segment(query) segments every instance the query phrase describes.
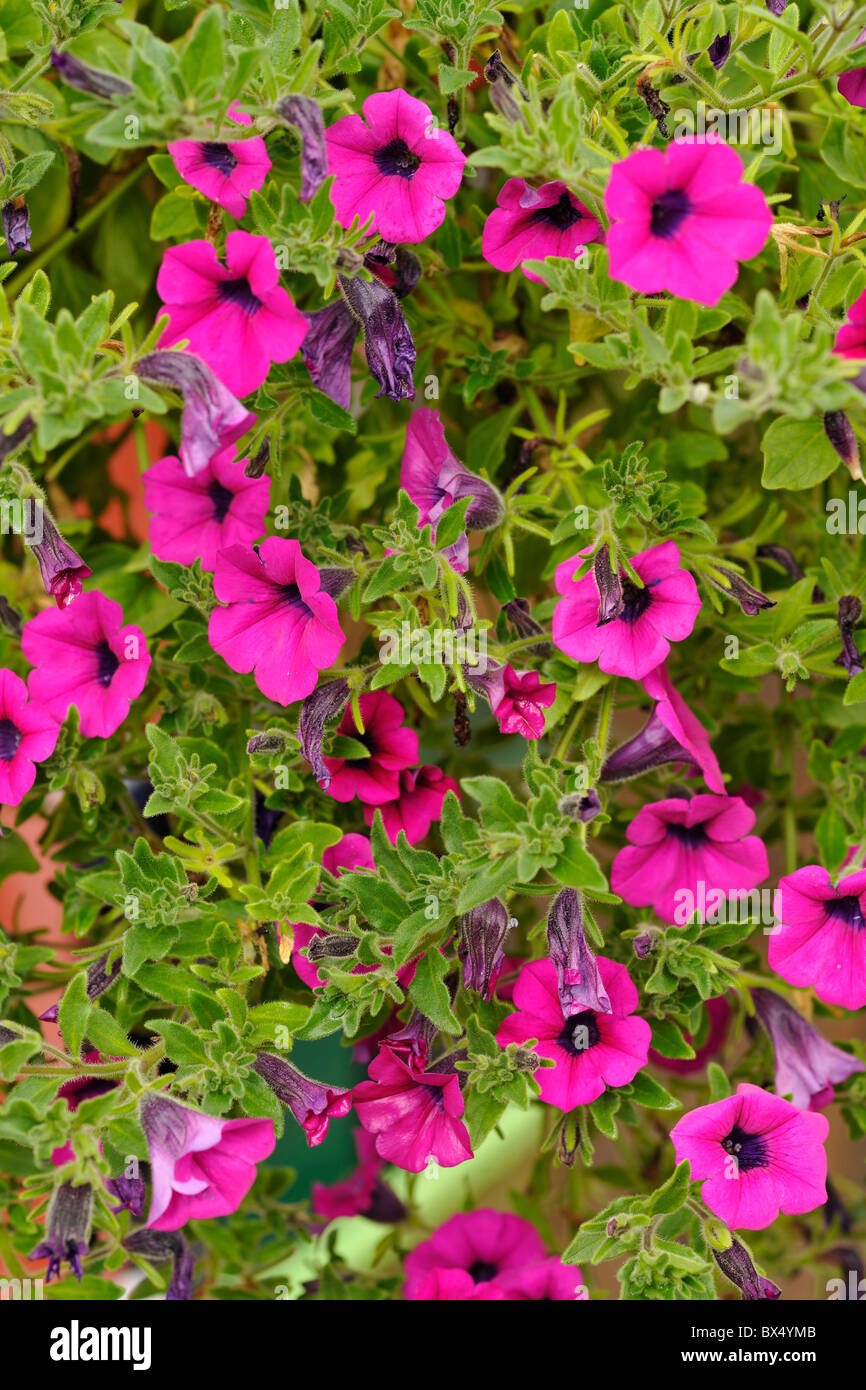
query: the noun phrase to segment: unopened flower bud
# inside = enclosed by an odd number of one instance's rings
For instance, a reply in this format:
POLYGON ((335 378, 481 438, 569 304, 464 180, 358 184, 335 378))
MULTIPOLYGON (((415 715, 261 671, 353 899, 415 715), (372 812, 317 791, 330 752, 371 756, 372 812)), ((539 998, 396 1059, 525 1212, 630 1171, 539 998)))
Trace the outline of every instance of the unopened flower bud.
POLYGON ((494 898, 476 907, 462 917, 460 925, 457 951, 463 970, 464 987, 479 993, 488 1000, 492 997, 496 977, 504 957, 503 943, 510 924, 509 914, 504 904, 498 899, 494 898))
POLYGON ((270 730, 262 734, 256 734, 248 741, 247 750, 249 755, 264 756, 283 753, 288 746, 288 735, 279 730, 270 730))
POLYGON ((270 436, 266 436, 254 455, 247 460, 244 471, 245 478, 261 478, 266 470, 271 458, 271 445, 270 436))
POLYGON ((844 411, 838 410, 824 413, 824 428, 827 437, 840 459, 844 462, 854 480, 862 480, 863 476, 857 440, 849 420, 844 411))
POLYGON ((605 544, 600 547, 594 556, 593 569, 595 582, 599 597, 598 619, 597 626, 603 626, 617 618, 623 610, 623 593, 620 578, 611 565, 609 547, 605 544))
POLYGON ((359 944, 360 938, 346 933, 331 933, 327 935, 314 937, 307 948, 307 956, 310 961, 317 962, 326 958, 334 958, 338 959, 350 957, 354 954, 359 944))

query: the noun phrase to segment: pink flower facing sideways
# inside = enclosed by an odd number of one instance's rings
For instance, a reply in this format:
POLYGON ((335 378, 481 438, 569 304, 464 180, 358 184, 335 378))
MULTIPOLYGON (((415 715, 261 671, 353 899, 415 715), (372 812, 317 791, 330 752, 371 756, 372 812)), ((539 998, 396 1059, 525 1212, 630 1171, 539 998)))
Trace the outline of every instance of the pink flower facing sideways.
POLYGON ((809 1212, 826 1202, 827 1157, 823 1146, 830 1126, 824 1115, 799 1109, 790 1102, 753 1085, 742 1082, 734 1095, 686 1113, 670 1132, 678 1163, 689 1160, 691 1180, 704 1180, 700 1196, 711 1211, 732 1229, 759 1230, 771 1225, 780 1212, 790 1216, 809 1212))
POLYGON ((728 895, 751 891, 768 876, 766 847, 758 836, 748 834, 755 822, 755 812, 739 798, 701 794, 690 798, 672 798, 643 806, 625 832, 629 844, 617 853, 611 868, 611 890, 633 906, 650 906, 663 921, 680 926, 687 925, 695 908, 703 915, 720 908, 728 895))
POLYGON ((631 562, 644 587, 640 588, 621 571, 622 602, 618 616, 600 625, 599 620, 599 593, 592 569, 576 582, 573 577, 588 549, 557 566, 554 583, 561 597, 554 612, 552 630, 553 642, 576 662, 598 661, 601 670, 639 681, 668 658, 671 641, 680 641, 691 634, 701 605, 693 575, 680 568, 680 551, 674 542, 667 541, 635 556, 631 562))
POLYGON ((612 167, 604 202, 612 223, 607 236, 610 276, 640 292, 653 293, 664 290, 711 307, 737 282, 738 262, 756 256, 765 244, 774 218, 760 188, 742 181, 743 167, 739 154, 719 140, 693 137, 673 140, 664 150, 640 148, 612 167))
POLYGON ((834 351, 848 360, 866 359, 866 289, 849 308, 846 321, 839 330, 834 345, 834 351))
POLYGON ((406 1256, 404 1298, 411 1301, 460 1301, 496 1296, 511 1301, 562 1301, 588 1298, 579 1268, 548 1256, 539 1233, 528 1221, 516 1215, 485 1208, 455 1214, 406 1256))
POLYGON ((369 1079, 353 1087, 353 1102, 362 1126, 376 1138, 376 1150, 381 1158, 411 1172, 422 1172, 433 1159, 440 1167, 454 1167, 473 1157, 468 1131, 462 1120, 464 1104, 457 1072, 441 1073, 422 1070, 413 1056, 404 1057, 384 1044, 368 1068, 369 1079))
POLYGON ((215 249, 207 240, 195 240, 166 250, 157 279, 157 290, 170 319, 160 344, 166 348, 186 338, 190 352, 198 355, 233 394, 241 398, 264 383, 273 362, 287 362, 298 350, 308 329, 308 321, 296 308, 288 293, 279 286, 279 272, 272 244, 267 238, 235 229, 226 236, 225 266, 218 261, 215 249))
POLYGON ((33 785, 36 773, 35 764, 48 758, 54 750, 59 732, 58 720, 35 701, 28 701, 28 691, 23 680, 11 671, 3 667, 0 671, 0 805, 17 806, 33 785))
POLYGON ((327 792, 338 802, 348 802, 356 796, 367 806, 379 806, 397 799, 400 794, 400 773, 418 761, 418 737, 415 731, 403 725, 404 710, 397 700, 385 690, 362 693, 359 702, 364 729, 363 733, 356 728, 351 705, 347 705, 336 731, 340 735, 350 738, 365 747, 369 756, 351 758, 329 757, 323 760, 332 778, 327 792))
MULTIPOLYGON (((416 769, 402 769, 399 774, 399 790, 397 798, 378 807, 381 812, 385 829, 391 843, 395 845, 400 831, 404 832, 410 845, 415 845, 425 838, 432 824, 440 819, 444 800, 449 790, 460 796, 458 784, 435 766, 424 765, 416 769)), ((368 804, 364 806, 364 818, 367 825, 372 826, 377 807, 368 804)))
POLYGON ((445 216, 445 201, 459 189, 466 160, 452 136, 437 126, 430 108, 402 89, 370 95, 363 103, 363 115, 344 115, 325 131, 329 175, 335 175, 330 194, 339 226, 348 227, 356 216, 363 223, 373 215, 374 229, 383 240, 394 243, 419 243, 439 227, 445 216))
POLYGON ((503 734, 519 734, 530 740, 538 739, 545 732, 545 710, 553 704, 556 696, 556 685, 552 683, 542 683, 540 675, 534 671, 518 673, 509 664, 502 669, 502 687, 500 695, 498 685, 491 699, 492 710, 503 734))
MULTIPOLYGON (((238 219, 244 218, 247 208, 247 198, 251 192, 260 190, 271 168, 271 163, 264 140, 259 135, 232 141, 211 140, 203 141, 182 140, 171 142, 166 146, 179 174, 186 182, 238 219)), ((237 125, 250 126, 253 119, 233 102, 227 113, 228 119, 237 125)))
POLYGON ((540 1086, 540 1099, 566 1112, 597 1099, 608 1086, 623 1086, 632 1080, 647 1062, 651 1027, 644 1019, 632 1016, 638 1004, 638 992, 625 966, 600 956, 595 959, 612 1009, 608 1014, 584 1009, 565 1020, 559 998, 556 968, 550 959, 528 963, 522 970, 514 987, 513 1000, 518 1009, 503 1021, 496 1036, 500 1046, 538 1039, 533 1049, 539 1056, 555 1060, 554 1068, 540 1068, 534 1075, 540 1086))
POLYGON ((708 787, 718 794, 725 794, 725 783, 706 731, 671 681, 664 663, 643 677, 643 688, 655 702, 652 712, 642 730, 608 756, 603 765, 600 779, 604 782, 615 782, 638 776, 652 768, 674 762, 700 771, 708 787))
POLYGON ((510 271, 520 264, 529 279, 541 283, 541 278, 525 269, 525 262, 553 256, 571 259, 588 243, 604 240, 601 225, 563 182, 548 182, 535 189, 520 178, 510 178, 497 194, 497 208, 487 217, 482 236, 482 254, 489 263, 501 271, 510 271))
POLYGON ((218 599, 227 606, 215 609, 210 616, 208 636, 213 648, 235 672, 253 673, 259 690, 268 698, 284 706, 308 696, 315 687, 319 672, 333 665, 345 641, 334 600, 321 586, 319 571, 312 562, 305 558, 296 539, 269 537, 256 549, 233 545, 217 553, 213 585, 218 599))
POLYGON ((23 655, 35 668, 28 677, 28 692, 59 722, 63 722, 72 704, 79 710, 81 734, 86 737, 108 738, 127 718, 131 701, 140 695, 145 685, 151 660, 142 631, 132 624, 124 625, 121 606, 98 591, 83 593, 70 608, 41 611, 24 625, 21 641, 23 655))
POLYGON ((189 565, 199 558, 204 571, 215 570, 217 552, 234 544, 249 546, 265 533, 270 494, 269 477, 249 478, 244 474, 245 459, 235 460, 231 447, 214 456, 203 469, 190 478, 178 457, 168 456, 159 460, 143 473, 145 504, 150 513, 149 538, 152 552, 158 559, 189 565))
POLYGON ((256 1178, 256 1164, 273 1153, 275 1141, 273 1120, 248 1118, 228 1120, 199 1113, 164 1096, 150 1094, 141 1103, 141 1118, 147 1139, 152 1175, 152 1199, 147 1224, 152 1230, 177 1230, 189 1220, 227 1215, 237 1210, 256 1178))
POLYGON ((826 869, 810 864, 780 879, 777 898, 776 924, 769 938, 769 965, 781 978, 800 988, 812 987, 823 1002, 853 1010, 866 1005, 866 868, 843 875, 835 887, 826 869))

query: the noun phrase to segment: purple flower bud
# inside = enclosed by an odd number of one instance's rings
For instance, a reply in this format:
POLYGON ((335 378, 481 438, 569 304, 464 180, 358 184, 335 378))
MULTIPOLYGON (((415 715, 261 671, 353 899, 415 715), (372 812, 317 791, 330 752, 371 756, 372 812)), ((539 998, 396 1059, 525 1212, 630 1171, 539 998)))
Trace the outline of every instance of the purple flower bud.
POLYGON ((844 666, 850 678, 863 672, 864 668, 863 661, 855 642, 854 630, 861 617, 862 609, 861 601, 854 595, 844 595, 839 599, 837 617, 843 644, 843 650, 835 663, 844 666))
POLYGON ((343 301, 339 300, 323 309, 305 314, 310 326, 301 348, 305 365, 315 386, 344 409, 348 409, 351 402, 351 362, 354 345, 359 333, 359 325, 343 301))
POLYGON ((329 1119, 344 1117, 352 1107, 352 1092, 346 1088, 330 1086, 307 1077, 281 1058, 262 1051, 257 1055, 252 1069, 263 1078, 277 1097, 291 1112, 296 1120, 306 1132, 309 1146, 313 1147, 323 1141, 327 1134, 329 1119))
POLYGON ((298 728, 300 751, 311 767, 321 789, 327 792, 332 776, 324 763, 322 748, 326 724, 342 712, 349 697, 349 685, 347 680, 340 678, 320 686, 303 701, 298 728))
POLYGON ((173 1260, 172 1276, 165 1297, 166 1301, 190 1301, 192 1297, 195 1260, 184 1236, 178 1231, 159 1231, 146 1228, 132 1233, 122 1241, 123 1247, 131 1253, 136 1254, 157 1265, 169 1259, 173 1260))
MULTIPOLYGON (((93 1001, 106 991, 117 978, 120 973, 122 965, 122 958, 119 954, 107 971, 105 967, 109 952, 106 952, 88 967, 86 982, 86 994, 88 999, 93 1001)), ((49 1021, 56 1022, 59 1012, 59 1003, 54 1003, 38 1016, 41 1021, 49 1021)))
POLYGON ((622 587, 619 575, 611 567, 609 547, 605 544, 598 549, 594 557, 593 566, 594 577, 599 596, 598 626, 603 626, 617 618, 623 610, 623 598, 622 587))
POLYGON ((53 66, 64 83, 86 93, 108 100, 116 96, 130 96, 133 92, 133 85, 112 73, 91 67, 66 52, 62 52, 52 49, 50 55, 53 66))
POLYGON ((762 544, 757 547, 755 553, 758 558, 769 559, 774 561, 794 579, 799 580, 804 578, 804 573, 787 547, 775 544, 762 544))
MULTIPOLYGON (((545 634, 545 628, 532 616, 530 606, 527 600, 522 598, 517 598, 503 604, 502 611, 520 638, 545 634)), ((551 656, 553 650, 551 642, 543 641, 528 648, 529 651, 541 657, 551 656)))
POLYGON ((35 423, 31 416, 26 416, 16 429, 8 434, 0 431, 0 465, 4 464, 14 451, 18 447, 28 439, 35 429, 35 423))
POLYGON ((778 1095, 791 1095, 794 1104, 803 1110, 819 1110, 833 1100, 833 1083, 840 1083, 855 1073, 866 1071, 866 1065, 851 1055, 835 1047, 804 1019, 800 1013, 781 996, 768 989, 757 988, 751 991, 757 1014, 771 1039, 775 1058, 775 1088, 778 1095))
POLYGON ((561 814, 577 819, 581 823, 588 823, 596 817, 601 811, 601 804, 597 792, 591 788, 586 792, 571 793, 561 799, 559 806, 561 814))
POLYGON ((263 477, 271 458, 271 446, 270 437, 266 436, 257 450, 254 456, 248 459, 244 469, 244 477, 255 478, 263 477))
POLYGON ((10 257, 19 251, 31 251, 31 228, 27 203, 22 196, 4 204, 2 208, 2 219, 4 235, 7 245, 7 250, 10 257))
POLYGON ((183 351, 156 350, 141 358, 136 365, 137 374, 144 380, 179 392, 184 398, 179 454, 188 476, 193 476, 207 466, 214 455, 233 443, 255 423, 256 416, 246 410, 219 380, 205 363, 190 353, 183 351))
POLYGON ((16 1040, 20 1035, 4 1026, 0 1026, 0 1047, 4 1046, 9 1043, 16 1040))
POLYGON ((360 942, 359 937, 343 932, 336 932, 320 936, 314 936, 307 949, 307 956, 310 961, 317 962, 327 958, 336 959, 346 959, 354 954, 360 942))
POLYGON ((130 1211, 134 1218, 139 1219, 143 1216, 146 1197, 146 1187, 143 1179, 139 1176, 131 1177, 122 1174, 116 1178, 107 1179, 105 1185, 108 1192, 118 1201, 119 1205, 110 1208, 116 1213, 126 1210, 130 1211))
POLYGON ((655 767, 670 763, 680 763, 691 764, 694 760, 691 754, 674 736, 667 728, 654 708, 644 728, 607 757, 601 769, 600 779, 602 783, 623 781, 638 776, 655 767))
POLYGON ((20 613, 11 606, 5 597, 0 593, 0 624, 15 637, 20 637, 23 626, 23 619, 20 613))
POLYGON ((320 107, 313 99, 291 94, 277 101, 275 109, 280 118, 299 132, 302 145, 300 199, 306 201, 313 197, 327 175, 327 157, 324 121, 320 107))
POLYGON ((82 591, 82 581, 90 577, 93 572, 64 539, 49 516, 43 510, 42 521, 42 538, 30 547, 37 560, 46 592, 55 599, 58 607, 63 608, 69 606, 82 591))
POLYGON ((784 12, 787 6, 788 0, 766 0, 766 8, 772 13, 777 16, 781 16, 784 12))
POLYGON ((714 586, 728 597, 737 601, 746 615, 755 616, 761 611, 775 607, 777 602, 770 599, 748 583, 739 572, 715 563, 709 577, 714 582, 713 574, 719 574, 729 581, 728 586, 717 582, 714 586))
POLYGON ((285 752, 288 745, 288 736, 280 730, 270 730, 265 733, 255 735, 249 740, 246 752, 250 755, 266 756, 285 752))
POLYGON ((747 1250, 736 1238, 732 1238, 730 1246, 724 1250, 718 1250, 711 1244, 712 1254, 722 1274, 733 1284, 742 1291, 743 1301, 776 1300, 781 1296, 781 1289, 770 1281, 757 1273, 747 1250))
POLYGON ((491 102, 496 110, 507 120, 514 124, 520 122, 525 124, 525 120, 521 107, 522 89, 514 76, 502 61, 499 50, 496 48, 484 67, 484 75, 488 84, 491 102))
POLYGON ((602 981, 596 960, 586 941, 580 899, 575 888, 566 888, 561 891, 555 899, 548 917, 547 930, 548 954, 557 970, 558 990, 564 1018, 568 1019, 575 1014, 588 1010, 600 1013, 611 1013, 611 1004, 602 981))
POLYGON ((856 436, 845 412, 838 410, 824 413, 824 428, 827 437, 840 459, 844 462, 854 480, 861 480, 863 475, 856 436))
POLYGON ((333 566, 321 568, 319 572, 321 590, 331 595, 334 599, 338 598, 351 587, 355 579, 355 573, 351 568, 333 566))
POLYGON ((412 375, 416 357, 414 344, 402 310, 394 294, 377 281, 368 282, 359 278, 340 275, 339 285, 351 312, 363 328, 368 367, 381 388, 376 397, 385 396, 394 401, 414 397, 415 391, 412 375))
POLYGON ((480 993, 483 999, 490 1000, 493 995, 497 975, 504 959, 504 942, 510 923, 508 911, 500 899, 494 898, 476 907, 462 917, 460 921, 457 954, 463 968, 463 982, 466 989, 480 993))
POLYGON ((35 1259, 47 1258, 49 1262, 45 1278, 46 1283, 59 1276, 62 1263, 67 1261, 71 1271, 80 1282, 83 1275, 81 1258, 88 1251, 93 1204, 93 1190, 90 1184, 74 1185, 70 1182, 64 1182, 55 1189, 48 1211, 45 1228, 45 1237, 28 1258, 35 1259))
POLYGON ((640 934, 633 939, 632 945, 634 953, 639 959, 645 959, 650 953, 653 948, 654 942, 654 934, 648 932, 640 933, 640 934))
POLYGON ((723 68, 730 54, 732 39, 731 31, 725 34, 716 36, 707 50, 707 54, 712 64, 717 71, 723 68))

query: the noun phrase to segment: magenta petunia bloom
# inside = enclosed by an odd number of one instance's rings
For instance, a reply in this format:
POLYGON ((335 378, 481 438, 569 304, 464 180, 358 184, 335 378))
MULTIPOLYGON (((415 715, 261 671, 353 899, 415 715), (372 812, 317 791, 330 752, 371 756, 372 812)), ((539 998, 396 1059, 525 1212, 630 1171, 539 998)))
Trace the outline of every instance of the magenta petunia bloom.
POLYGON ((767 852, 759 836, 748 834, 755 822, 755 812, 737 797, 700 794, 690 798, 671 798, 643 806, 625 832, 630 843, 616 854, 611 870, 611 890, 633 906, 651 906, 661 919, 675 925, 686 926, 695 911, 709 915, 722 908, 723 899, 753 890, 768 874, 767 852))
POLYGON ((678 1163, 688 1159, 692 1180, 704 1180, 700 1195, 709 1209, 732 1229, 759 1230, 771 1225, 780 1213, 795 1215, 809 1212, 826 1202, 827 1157, 823 1146, 830 1126, 825 1116, 799 1109, 788 1101, 751 1084, 741 1083, 735 1095, 693 1110, 680 1119, 671 1132, 678 1163))
POLYGON ((604 240, 601 224, 562 182, 548 182, 535 189, 520 178, 509 178, 498 192, 496 209, 488 216, 482 233, 482 254, 489 263, 501 271, 510 271, 520 264, 529 279, 543 284, 542 278, 525 270, 525 263, 530 260, 541 260, 551 256, 572 258, 589 243, 604 240))
POLYGON ((245 459, 234 461, 234 450, 227 449, 213 457, 201 471, 190 477, 177 457, 167 456, 157 461, 143 473, 145 505, 151 514, 149 537, 152 552, 158 559, 189 565, 199 558, 203 570, 212 571, 216 568, 217 551, 235 544, 249 547, 266 532, 266 520, 270 497, 269 477, 249 478, 244 475, 245 459))
POLYGON ((468 1131, 462 1120, 464 1105, 458 1074, 422 1070, 413 1059, 399 1055, 384 1044, 368 1068, 369 1080, 354 1086, 353 1100, 361 1125, 376 1137, 376 1150, 381 1158, 411 1172, 422 1172, 432 1159, 442 1167, 454 1167, 473 1157, 468 1131))
POLYGON ((646 676, 668 658, 671 642, 683 640, 692 632, 701 603, 693 576, 680 567, 680 551, 674 542, 667 541, 633 557, 631 564, 645 586, 641 589, 621 571, 620 577, 621 599, 616 616, 599 622, 599 590, 592 570, 575 582, 573 576, 586 552, 581 552, 557 566, 555 578, 556 591, 562 596, 554 612, 552 628, 553 642, 576 662, 598 661, 603 671, 637 680, 646 676))
POLYGON ((313 1182, 311 1188, 311 1205, 315 1214, 328 1222, 342 1216, 364 1215, 368 1220, 387 1223, 401 1221, 406 1215, 404 1206, 379 1175, 384 1163, 376 1152, 375 1137, 359 1127, 353 1135, 359 1162, 357 1167, 348 1178, 329 1185, 313 1182))
POLYGON ((97 590, 81 595, 69 609, 42 611, 24 625, 21 638, 23 656, 35 667, 27 679, 30 695, 61 723, 73 704, 79 710, 81 734, 86 737, 109 738, 128 716, 131 701, 141 694, 146 682, 151 660, 143 632, 133 624, 123 625, 122 607, 97 590))
POLYGON ((643 677, 644 690, 656 702, 647 722, 641 731, 606 758, 601 773, 601 782, 619 781, 636 777, 651 769, 671 762, 692 765, 701 772, 708 787, 715 793, 724 794, 725 784, 718 762, 711 748, 706 731, 671 681, 664 663, 643 677))
POLYGON ((200 1113, 162 1095, 150 1094, 141 1103, 141 1118, 147 1139, 152 1176, 152 1199, 147 1225, 152 1230, 177 1230, 189 1220, 223 1216, 236 1211, 256 1178, 256 1164, 271 1154, 276 1144, 272 1119, 243 1118, 228 1120, 200 1113))
POLYGON ((9 669, 1 668, 0 673, 0 805, 17 806, 34 784, 36 772, 35 764, 48 758, 54 750, 59 732, 59 721, 35 700, 28 700, 28 690, 23 680, 9 669))
MULTIPOLYGON (((243 218, 247 209, 247 198, 251 192, 260 190, 271 168, 271 163, 264 140, 259 135, 232 141, 211 140, 203 141, 181 140, 168 143, 167 148, 180 175, 186 182, 237 219, 243 218)), ((252 125, 252 118, 233 102, 227 111, 228 118, 236 124, 247 126, 252 125)))
POLYGON ((849 308, 846 321, 839 330, 834 345, 834 351, 848 360, 856 360, 866 357, 866 289, 849 308))
POLYGON ((459 189, 466 160, 451 134, 437 127, 433 114, 425 104, 402 89, 370 95, 363 103, 363 117, 354 114, 341 117, 325 132, 328 172, 335 176, 330 192, 338 224, 347 228, 356 216, 363 222, 374 216, 374 230, 386 241, 394 243, 419 243, 438 228, 445 216, 445 201, 459 189))
MULTIPOLYGON (((347 833, 336 845, 328 846, 324 851, 322 857, 323 868, 338 878, 342 870, 375 869, 370 843, 366 836, 356 833, 347 833)), ((320 973, 319 967, 302 953, 314 939, 327 934, 327 929, 304 923, 292 924, 293 944, 291 962, 302 981, 311 988, 317 988, 327 983, 326 977, 320 973)), ((358 965, 353 968, 353 973, 369 972, 377 967, 358 965)))
POLYGON ((190 352, 199 356, 235 396, 243 397, 264 383, 273 362, 287 362, 299 348, 308 330, 308 321, 296 308, 288 293, 279 286, 279 273, 272 244, 267 238, 236 229, 226 237, 225 266, 218 261, 214 246, 202 239, 167 248, 157 279, 157 288, 170 320, 160 345, 166 348, 186 338, 190 352))
POLYGON ((323 760, 331 778, 328 793, 339 802, 348 802, 356 796, 368 806, 380 806, 400 796, 400 772, 418 761, 418 737, 415 731, 403 725, 404 710, 397 700, 385 690, 362 693, 359 700, 364 733, 357 731, 350 704, 345 710, 337 728, 337 733, 363 745, 368 750, 368 756, 355 758, 329 757, 323 760))
POLYGON ((567 1300, 585 1296, 580 1268, 564 1265, 557 1257, 547 1257, 541 1237, 529 1221, 516 1215, 487 1208, 456 1213, 406 1256, 404 1298, 411 1301, 459 1300, 500 1295, 511 1300, 567 1300))
POLYGON ((640 292, 653 293, 664 290, 712 307, 734 284, 738 275, 738 261, 751 259, 763 249, 773 222, 772 213, 759 187, 742 181, 743 168, 739 153, 722 141, 692 137, 672 140, 665 149, 638 149, 612 167, 604 202, 612 223, 607 236, 610 276, 640 292))
POLYGON ((833 1102, 835 1085, 844 1081, 856 1073, 866 1071, 866 1065, 850 1054, 834 1046, 815 1028, 788 1001, 771 989, 757 988, 751 991, 757 1015, 770 1037, 775 1057, 775 1091, 782 1096, 790 1095, 794 1104, 801 1109, 820 1110, 833 1102))
MULTIPOLYGON (((435 537, 435 528, 445 511, 456 502, 467 497, 471 498, 465 517, 466 527, 471 530, 486 530, 498 524, 503 514, 503 500, 493 485, 465 468, 455 456, 448 445, 438 411, 429 407, 421 407, 413 412, 407 425, 399 484, 419 510, 419 526, 431 525, 435 537)), ((463 534, 442 553, 458 573, 464 573, 468 567, 468 538, 463 534)))
POLYGON ((826 869, 810 864, 779 880, 777 921, 769 940, 769 966, 781 977, 797 987, 812 987, 823 1002, 853 1010, 866 1005, 866 868, 842 876, 835 887, 826 869))
POLYGON ((567 1112, 598 1098, 606 1088, 626 1085, 646 1065, 651 1034, 650 1024, 632 1014, 638 1003, 638 992, 625 966, 600 956, 595 959, 612 1011, 603 1013, 585 1008, 565 1021, 558 991, 557 970, 549 958, 524 965, 514 988, 513 1000, 518 1009, 504 1020, 496 1036, 501 1046, 538 1039, 533 1049, 540 1057, 554 1059, 554 1068, 540 1068, 534 1075, 540 1086, 540 1099, 567 1112))
POLYGON ((268 1085, 283 1105, 287 1107, 306 1135, 309 1148, 319 1146, 327 1136, 330 1119, 345 1117, 351 1109, 352 1098, 349 1090, 310 1078, 279 1056, 266 1052, 259 1052, 253 1063, 253 1069, 268 1085))
POLYGON ((503 667, 502 680, 503 687, 501 697, 492 706, 492 711, 504 734, 518 733, 527 739, 537 739, 544 733, 545 721, 544 710, 553 704, 556 696, 556 685, 552 683, 543 683, 537 671, 517 672, 509 665, 503 667))
MULTIPOLYGON (((399 832, 404 831, 410 845, 420 843, 428 833, 432 824, 440 819, 444 799, 449 790, 460 795, 457 783, 435 766, 423 765, 417 769, 402 769, 399 774, 399 789, 397 798, 380 806, 385 830, 392 844, 396 843, 399 832)), ((364 817, 368 827, 373 824, 376 806, 368 804, 364 808, 364 817)))
POLYGON ((217 598, 228 606, 215 609, 210 616, 208 636, 213 648, 235 672, 253 673, 260 692, 282 706, 307 697, 315 686, 320 672, 335 662, 345 640, 333 598, 322 589, 320 571, 304 555, 295 539, 268 537, 259 548, 232 545, 217 554, 214 583, 217 598))

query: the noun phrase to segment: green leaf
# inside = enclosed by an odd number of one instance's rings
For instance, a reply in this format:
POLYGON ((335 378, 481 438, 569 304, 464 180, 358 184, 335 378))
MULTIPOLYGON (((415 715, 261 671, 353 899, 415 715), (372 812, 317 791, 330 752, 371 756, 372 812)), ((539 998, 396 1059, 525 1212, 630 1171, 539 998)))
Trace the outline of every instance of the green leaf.
POLYGON ((638 1073, 630 1084, 630 1098, 638 1104, 648 1108, 657 1109, 672 1109, 681 1108, 681 1102, 646 1073, 644 1070, 638 1073))
POLYGON ((450 961, 435 948, 429 948, 419 961, 409 992, 410 997, 419 1010, 441 1030, 454 1036, 461 1032, 461 1025, 452 1012, 449 993, 444 980, 451 967, 450 961))
POLYGON ((664 1057, 679 1059, 693 1059, 696 1054, 694 1049, 686 1040, 680 1028, 670 1019, 652 1019, 652 1047, 664 1057))
POLYGON ((86 1025, 88 1039, 106 1059, 116 1055, 134 1057, 139 1056, 139 1050, 128 1038, 125 1031, 113 1016, 96 1006, 92 1006, 86 1025))
POLYGON ((18 873, 33 873, 38 870, 39 865, 26 843, 16 831, 7 829, 0 841, 0 883, 11 874, 18 873))
POLYGON ((66 1046, 73 1057, 79 1058, 92 1005, 87 995, 87 972, 83 970, 75 975, 67 987, 59 1006, 58 1025, 66 1046))
POLYGON ((188 1026, 169 1020, 157 1020, 148 1025, 164 1038, 169 1058, 180 1065, 190 1065, 197 1066, 208 1063, 209 1057, 202 1039, 188 1026))
POLYGON ((843 704, 847 706, 866 702, 866 670, 853 676, 847 684, 843 698, 843 704))
POLYGON ((608 883, 596 860, 581 844, 577 836, 573 834, 567 842, 564 850, 554 865, 551 871, 558 882, 568 886, 604 893, 608 892, 608 883))
POLYGON ((764 455, 762 486, 773 490, 780 489, 803 490, 823 481, 841 466, 839 458, 826 436, 822 418, 802 420, 781 417, 773 422, 763 436, 761 447, 764 455))
POLYGON ((676 1168, 670 1179, 654 1192, 649 1200, 648 1210, 654 1215, 662 1213, 669 1213, 677 1210, 683 1206, 689 1191, 690 1171, 689 1161, 683 1161, 676 1168))

